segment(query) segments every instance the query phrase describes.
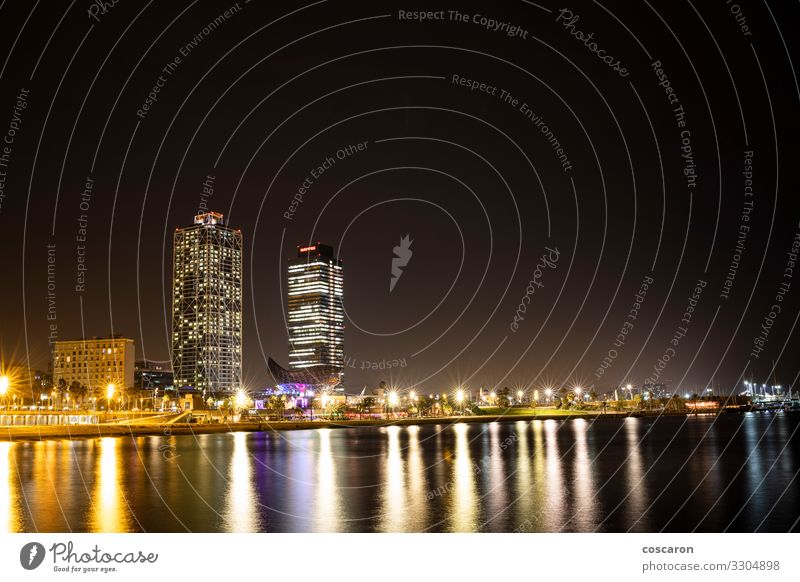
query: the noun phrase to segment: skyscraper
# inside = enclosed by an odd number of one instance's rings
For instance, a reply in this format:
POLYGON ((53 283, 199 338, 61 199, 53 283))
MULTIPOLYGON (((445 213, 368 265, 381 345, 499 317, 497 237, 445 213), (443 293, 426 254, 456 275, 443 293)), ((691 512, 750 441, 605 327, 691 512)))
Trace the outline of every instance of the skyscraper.
POLYGON ((174 242, 172 355, 175 388, 192 387, 213 394, 231 393, 241 387, 242 369, 242 231, 225 226, 223 214, 207 212, 195 216, 193 226, 175 229, 174 242))
POLYGON ((297 257, 289 261, 288 274, 288 305, 289 365, 291 370, 303 370, 311 374, 340 380, 344 364, 343 340, 344 334, 343 283, 341 261, 334 256, 333 247, 317 243, 312 245, 298 247, 297 257))

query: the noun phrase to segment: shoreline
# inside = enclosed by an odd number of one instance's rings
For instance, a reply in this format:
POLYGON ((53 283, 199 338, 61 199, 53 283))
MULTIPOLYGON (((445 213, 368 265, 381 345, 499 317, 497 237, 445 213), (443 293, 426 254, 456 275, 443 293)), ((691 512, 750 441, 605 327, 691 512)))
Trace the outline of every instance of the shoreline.
MULTIPOLYGON (((648 416, 641 413, 608 412, 604 413, 579 412, 571 414, 523 414, 411 418, 390 419, 277 421, 270 422, 206 423, 200 424, 190 423, 125 425, 111 424, 81 425, 41 425, 0 427, 0 442, 31 442, 48 440, 81 439, 134 436, 168 436, 217 434, 243 432, 272 432, 329 428, 341 428, 425 425, 434 424, 479 423, 530 421, 534 420, 613 419, 648 416)), ((682 412, 677 416, 686 416, 682 412)), ((675 416, 662 414, 659 416, 675 416)))

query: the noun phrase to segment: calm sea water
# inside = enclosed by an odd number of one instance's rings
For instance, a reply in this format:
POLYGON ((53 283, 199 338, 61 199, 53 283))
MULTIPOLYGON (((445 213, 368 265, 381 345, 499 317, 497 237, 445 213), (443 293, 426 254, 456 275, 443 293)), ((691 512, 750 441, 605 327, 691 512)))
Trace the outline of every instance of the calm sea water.
POLYGON ((626 531, 797 531, 800 514, 800 415, 754 413, 727 416, 545 421, 373 428, 328 429, 275 433, 238 433, 196 436, 160 436, 24 443, 0 442, 0 526, 8 531, 288 532, 479 531, 493 532, 626 531))

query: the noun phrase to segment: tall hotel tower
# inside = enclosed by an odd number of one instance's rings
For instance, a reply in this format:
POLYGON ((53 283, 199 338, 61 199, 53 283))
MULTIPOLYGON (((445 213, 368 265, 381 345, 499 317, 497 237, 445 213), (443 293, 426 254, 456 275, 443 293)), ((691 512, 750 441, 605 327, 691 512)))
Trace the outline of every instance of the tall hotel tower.
POLYGON ((211 395, 229 393, 241 388, 242 368, 242 235, 240 230, 225 226, 223 215, 215 212, 208 212, 195 216, 193 226, 175 229, 174 245, 172 356, 175 388, 188 387, 206 391, 211 395))
POLYGON ((306 371, 310 375, 327 378, 329 383, 337 383, 341 378, 344 362, 343 339, 344 331, 342 262, 334 256, 333 247, 318 243, 308 246, 298 246, 298 256, 288 262, 288 306, 289 366, 291 370, 306 371))

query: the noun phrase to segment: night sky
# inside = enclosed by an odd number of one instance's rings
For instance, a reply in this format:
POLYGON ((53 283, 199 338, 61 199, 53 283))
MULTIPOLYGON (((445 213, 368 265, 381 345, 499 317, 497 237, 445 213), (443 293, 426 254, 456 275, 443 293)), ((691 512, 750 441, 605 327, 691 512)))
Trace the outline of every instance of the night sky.
POLYGON ((665 1, 406 3, 164 1, 107 3, 0 1, 0 255, 4 268, 0 328, 3 357, 47 368, 49 334, 62 339, 118 333, 135 338, 137 358, 169 360, 172 232, 189 224, 203 204, 243 231, 245 254, 244 377, 249 388, 268 386, 267 356, 286 365, 288 344, 284 320, 286 265, 297 244, 318 240, 335 247, 344 264, 346 385, 351 392, 384 380, 436 393, 456 386, 578 384, 603 392, 624 383, 656 380, 683 394, 709 386, 740 391, 743 378, 794 384, 799 370, 800 269, 790 254, 800 232, 797 172, 800 93, 791 61, 799 62, 796 30, 800 9, 795 2, 665 1), (393 250, 409 234, 412 254, 390 292, 393 250), (48 256, 55 262, 48 296, 48 256), (412 12, 431 11, 422 22, 412 12))

